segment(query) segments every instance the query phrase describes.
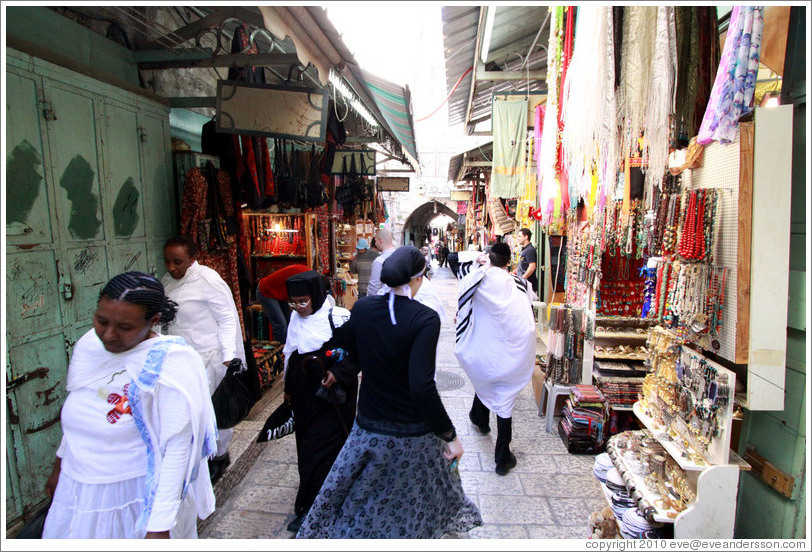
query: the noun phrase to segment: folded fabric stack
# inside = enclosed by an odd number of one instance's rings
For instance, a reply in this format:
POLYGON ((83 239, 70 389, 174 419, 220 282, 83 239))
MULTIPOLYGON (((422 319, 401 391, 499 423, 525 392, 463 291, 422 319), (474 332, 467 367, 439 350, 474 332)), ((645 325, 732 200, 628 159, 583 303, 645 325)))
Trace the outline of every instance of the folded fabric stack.
POLYGON ((562 418, 559 428, 559 433, 571 453, 596 453, 602 451, 605 443, 605 434, 604 427, 608 419, 608 407, 604 395, 595 386, 579 384, 573 386, 562 411, 562 418))
POLYGON ((627 539, 657 539, 668 538, 665 528, 665 524, 656 522, 649 522, 635 506, 624 511, 622 518, 616 517, 616 519, 622 519, 620 525, 620 531, 622 536, 627 539))
POLYGON ((609 454, 604 452, 596 456, 593 468, 593 473, 598 481, 605 484, 607 481, 607 472, 615 467, 614 466, 609 454))
POLYGON ((598 378, 596 381, 596 386, 604 395, 609 403, 614 406, 631 406, 638 400, 638 396, 642 390, 643 378, 598 378))

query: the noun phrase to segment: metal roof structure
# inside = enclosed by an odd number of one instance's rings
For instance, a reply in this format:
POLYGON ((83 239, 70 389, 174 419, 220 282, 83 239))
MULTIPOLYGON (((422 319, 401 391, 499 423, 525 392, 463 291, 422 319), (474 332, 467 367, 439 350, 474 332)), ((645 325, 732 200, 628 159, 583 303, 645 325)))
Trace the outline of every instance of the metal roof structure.
POLYGON ((491 142, 452 157, 449 163, 448 175, 450 180, 454 183, 466 182, 464 183, 477 182, 480 180, 480 172, 485 171, 490 172, 492 166, 491 161, 493 157, 493 143, 491 142))
MULTIPOLYGON (((231 67, 263 67, 268 84, 286 84, 316 88, 328 86, 331 71, 338 74, 378 124, 378 128, 372 127, 337 94, 336 99, 345 104, 350 114, 344 122, 350 142, 378 144, 386 159, 395 159, 418 170, 419 162, 415 143, 409 91, 362 70, 321 6, 265 6, 253 7, 231 6, 90 6, 53 8, 66 17, 83 18, 93 23, 97 32, 117 37, 119 42, 131 49, 140 69, 158 71, 169 69, 201 69, 202 80, 215 82, 224 78, 219 69, 231 67), (245 24, 258 54, 231 54, 231 41, 235 28, 241 23, 245 24)), ((169 97, 172 107, 198 108, 214 106, 213 97, 169 97)))
POLYGON ((467 134, 474 134, 477 125, 490 120, 492 98, 496 94, 529 90, 539 92, 546 91, 547 44, 549 37, 550 12, 547 6, 447 6, 442 9, 447 91, 451 94, 449 101, 449 125, 465 124, 467 134))

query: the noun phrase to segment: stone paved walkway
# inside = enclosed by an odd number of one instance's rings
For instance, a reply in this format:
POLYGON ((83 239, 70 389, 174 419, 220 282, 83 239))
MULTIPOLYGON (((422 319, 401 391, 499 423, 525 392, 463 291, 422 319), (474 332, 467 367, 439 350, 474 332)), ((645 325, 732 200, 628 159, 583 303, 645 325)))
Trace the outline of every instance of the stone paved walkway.
MULTIPOLYGON (((491 421, 492 431, 488 436, 481 436, 467 418, 474 391, 454 355, 454 314, 456 310, 457 281, 448 268, 438 268, 435 263, 432 282, 443 296, 447 319, 442 328, 437 362, 438 382, 463 379, 464 385, 456 389, 440 390, 443 402, 456 428, 465 452, 460 464, 461 479, 466 493, 480 508, 484 525, 458 537, 488 539, 548 539, 587 538, 588 514, 606 505, 600 486, 592 474, 594 456, 569 454, 558 435, 546 433, 530 384, 519 394, 513 414, 513 440, 511 447, 519 464, 504 477, 494 473, 495 417, 491 421)), ((268 414, 281 403, 281 382, 276 382, 247 420, 236 428, 230 451, 234 462, 216 488, 218 510, 201 524, 200 538, 251 539, 291 538, 285 527, 293 517, 293 505, 298 483, 295 448, 295 440, 292 436, 261 444, 253 443, 268 414)))

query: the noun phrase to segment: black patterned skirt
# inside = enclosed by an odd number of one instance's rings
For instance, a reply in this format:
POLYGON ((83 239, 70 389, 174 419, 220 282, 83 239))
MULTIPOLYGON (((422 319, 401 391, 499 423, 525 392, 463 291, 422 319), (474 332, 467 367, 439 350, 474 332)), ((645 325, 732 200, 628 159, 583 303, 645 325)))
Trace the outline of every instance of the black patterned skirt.
POLYGON ((475 504, 465 496, 458 470, 449 471, 450 462, 442 456, 445 444, 432 433, 407 437, 386 435, 362 429, 356 422, 298 533, 296 538, 396 538, 403 539, 438 538, 447 533, 464 532, 482 524, 482 518, 475 504))

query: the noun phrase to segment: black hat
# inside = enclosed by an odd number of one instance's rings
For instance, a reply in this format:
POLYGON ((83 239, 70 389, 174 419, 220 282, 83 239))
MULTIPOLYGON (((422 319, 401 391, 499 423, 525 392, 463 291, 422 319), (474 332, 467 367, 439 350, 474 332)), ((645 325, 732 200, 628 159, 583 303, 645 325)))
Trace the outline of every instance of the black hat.
POLYGON ((502 242, 496 242, 491 248, 491 250, 494 254, 509 257, 511 253, 510 247, 506 243, 502 242))
POLYGON ((403 246, 396 249, 383 263, 380 277, 382 282, 392 288, 396 288, 409 282, 412 277, 416 275, 425 268, 425 258, 421 252, 414 246, 403 246))
POLYGON ((311 300, 311 304, 313 312, 317 311, 323 304, 326 297, 326 290, 323 279, 319 273, 313 270, 309 270, 292 276, 286 280, 286 286, 290 297, 310 296, 311 300))

